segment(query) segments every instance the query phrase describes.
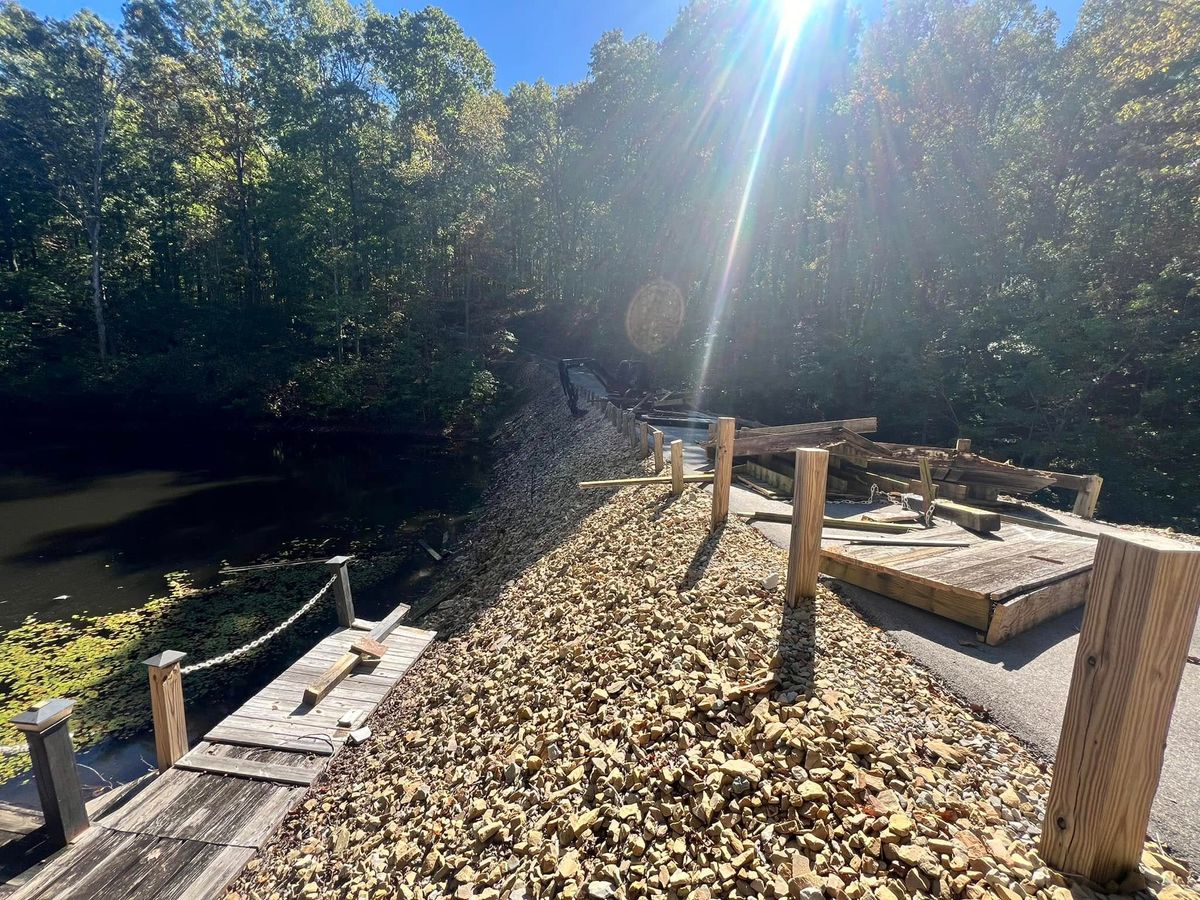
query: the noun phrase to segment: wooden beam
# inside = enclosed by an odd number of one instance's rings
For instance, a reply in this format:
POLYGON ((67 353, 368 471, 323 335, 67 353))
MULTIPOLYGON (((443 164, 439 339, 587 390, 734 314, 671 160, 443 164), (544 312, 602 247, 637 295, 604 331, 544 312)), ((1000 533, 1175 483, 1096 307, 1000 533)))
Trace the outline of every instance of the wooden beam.
POLYGON ((998 513, 1002 523, 1007 523, 1027 526, 1032 528, 1094 539, 1098 537, 1100 531, 1088 531, 1064 525, 1058 522, 1047 522, 1004 513, 998 513))
POLYGON ((926 457, 919 458, 919 467, 923 500, 922 511, 928 513, 933 503, 935 496, 929 461, 926 457))
MULTIPOLYGON (((890 534, 906 534, 915 530, 924 530, 918 525, 912 525, 897 523, 889 523, 851 519, 845 519, 823 516, 822 521, 825 528, 843 529, 890 534)), ((789 524, 793 522, 793 514, 770 511, 756 511, 748 515, 749 519, 761 521, 789 524)))
MULTIPOLYGON (((635 477, 578 482, 578 486, 582 489, 613 487, 654 485, 673 483, 673 476, 642 476, 635 477)), ((714 481, 714 475, 710 473, 698 473, 682 476, 682 481, 686 483, 707 483, 714 481)))
POLYGON ((355 617, 354 609, 348 574, 348 556, 335 556, 324 563, 336 579, 334 584, 336 612, 339 624, 343 627, 351 627, 355 617))
POLYGON ((178 761, 176 767, 185 770, 235 776, 248 779, 300 786, 310 786, 318 774, 318 769, 282 764, 268 763, 233 757, 219 757, 204 752, 207 745, 201 745, 178 761))
POLYGON ((956 523, 963 527, 976 532, 996 532, 1002 527, 999 513, 980 509, 946 500, 937 500, 934 505, 934 515, 956 523))
POLYGON ((640 422, 640 454, 642 459, 646 458, 650 455, 649 442, 649 435, 650 425, 645 422, 640 422))
POLYGON ((671 442, 670 447, 672 490, 673 495, 681 495, 684 488, 683 449, 683 440, 676 440, 671 442))
POLYGON ((352 672, 361 660, 360 654, 350 651, 340 656, 318 679, 307 686, 303 693, 304 703, 310 706, 315 706, 352 672))
POLYGON ((912 538, 882 537, 863 536, 851 534, 842 534, 838 535, 823 535, 822 540, 843 540, 852 545, 923 547, 963 548, 973 546, 970 541, 947 539, 925 539, 917 537, 912 538))
POLYGON ((965 624, 981 631, 988 628, 991 606, 991 602, 985 594, 964 595, 949 589, 945 584, 889 569, 886 565, 878 565, 842 554, 835 549, 823 548, 822 553, 821 571, 842 581, 965 624))
POLYGON ((1102 884, 1137 869, 1160 775, 1167 735, 1200 606, 1200 547, 1146 535, 1116 537, 1105 533, 1099 539, 1042 831, 1041 856, 1052 866, 1102 884))
POLYGON ((400 604, 369 630, 368 635, 372 640, 382 641, 396 629, 410 610, 409 604, 400 604))
POLYGON ((166 651, 143 661, 148 668, 152 714, 157 762, 159 772, 165 772, 188 751, 188 742, 182 685, 182 676, 180 664, 187 654, 176 651, 166 651))
POLYGON ((664 459, 663 447, 664 435, 660 430, 656 428, 653 431, 653 443, 654 469, 656 474, 661 473, 665 466, 664 459))
POLYGON ((1103 481, 1099 474, 1087 476, 1086 486, 1076 492, 1072 513, 1086 519, 1093 519, 1103 481))
POLYGON ((873 433, 877 430, 878 422, 877 417, 866 417, 818 422, 763 427, 750 429, 741 429, 738 433, 738 437, 746 437, 771 434, 796 433, 804 433, 816 431, 830 430, 834 427, 841 427, 859 434, 866 434, 873 433))
POLYGON ((736 429, 736 420, 731 417, 720 417, 716 425, 716 447, 715 476, 712 497, 710 528, 715 528, 723 524, 728 516, 730 492, 732 479, 733 451, 734 437, 736 429))
POLYGON ((802 448, 795 451, 795 464, 792 525, 789 545, 785 603, 794 604, 800 600, 815 598, 820 562, 822 528, 824 517, 826 482, 829 455, 825 450, 802 448))
POLYGON ((76 767, 75 756, 69 731, 69 721, 75 704, 72 700, 60 698, 48 701, 13 718, 9 722, 24 734, 30 753, 32 767, 47 834, 53 845, 63 848, 91 827, 76 767))
POLYGON ((357 654, 364 660, 381 660, 387 653, 389 648, 383 643, 368 636, 362 636, 353 641, 350 646, 351 651, 357 654))
POLYGON ((986 636, 986 643, 993 646, 1001 644, 1016 635, 1029 630, 1041 623, 1058 616, 1085 603, 1092 573, 1088 571, 1073 574, 1058 581, 1039 587, 996 604, 993 609, 986 636))

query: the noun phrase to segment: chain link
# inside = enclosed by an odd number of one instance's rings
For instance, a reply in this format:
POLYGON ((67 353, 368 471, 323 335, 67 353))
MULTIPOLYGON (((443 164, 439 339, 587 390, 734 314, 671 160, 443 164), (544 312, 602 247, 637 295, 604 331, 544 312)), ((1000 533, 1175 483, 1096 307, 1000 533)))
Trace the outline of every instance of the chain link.
POLYGON ((283 632, 314 607, 333 587, 339 577, 335 575, 293 614, 269 631, 241 646, 220 656, 181 668, 181 674, 185 675, 204 670, 236 659, 252 651, 283 632))

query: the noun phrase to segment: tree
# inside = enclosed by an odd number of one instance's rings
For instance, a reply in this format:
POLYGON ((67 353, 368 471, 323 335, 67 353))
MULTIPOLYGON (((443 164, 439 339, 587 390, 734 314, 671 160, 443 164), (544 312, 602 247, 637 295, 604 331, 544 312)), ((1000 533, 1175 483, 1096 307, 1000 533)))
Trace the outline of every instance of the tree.
POLYGON ((35 169, 67 217, 86 233, 90 257, 90 283, 99 357, 104 361, 109 351, 102 259, 106 200, 111 179, 110 162, 116 155, 113 129, 122 127, 120 108, 126 86, 127 58, 119 36, 101 20, 86 10, 63 22, 41 20, 11 3, 1 8, 4 49, 0 70, 9 86, 4 99, 11 127, 39 162, 35 169))

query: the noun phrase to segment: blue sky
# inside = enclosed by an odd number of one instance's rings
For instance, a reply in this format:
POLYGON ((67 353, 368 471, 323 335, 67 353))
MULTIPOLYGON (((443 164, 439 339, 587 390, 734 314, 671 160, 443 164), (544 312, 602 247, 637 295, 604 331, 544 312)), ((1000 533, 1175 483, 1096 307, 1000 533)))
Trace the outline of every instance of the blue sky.
MULTIPOLYGON (((495 63, 497 86, 505 90, 515 82, 543 77, 553 85, 574 81, 586 76, 590 48, 605 31, 618 27, 628 35, 644 33, 660 40, 674 20, 684 0, 444 0, 435 3, 460 22, 466 32, 477 40, 495 63)), ((111 21, 119 20, 122 0, 18 0, 39 14, 62 17, 86 6, 111 21)), ((1041 0, 1061 16, 1064 34, 1074 26, 1081 0, 1041 0)), ((386 11, 421 8, 431 4, 425 0, 375 0, 377 7, 386 11)), ((881 0, 860 0, 869 15, 880 6, 881 0)))

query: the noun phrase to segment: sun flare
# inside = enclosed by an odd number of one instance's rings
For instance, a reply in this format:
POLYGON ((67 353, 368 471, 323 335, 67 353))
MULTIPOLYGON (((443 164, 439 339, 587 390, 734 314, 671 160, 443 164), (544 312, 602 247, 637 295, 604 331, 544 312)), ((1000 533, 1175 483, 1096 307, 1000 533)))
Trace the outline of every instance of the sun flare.
POLYGON ((771 0, 772 11, 777 20, 778 33, 781 40, 787 41, 794 40, 804 27, 812 12, 815 4, 815 0, 771 0))

